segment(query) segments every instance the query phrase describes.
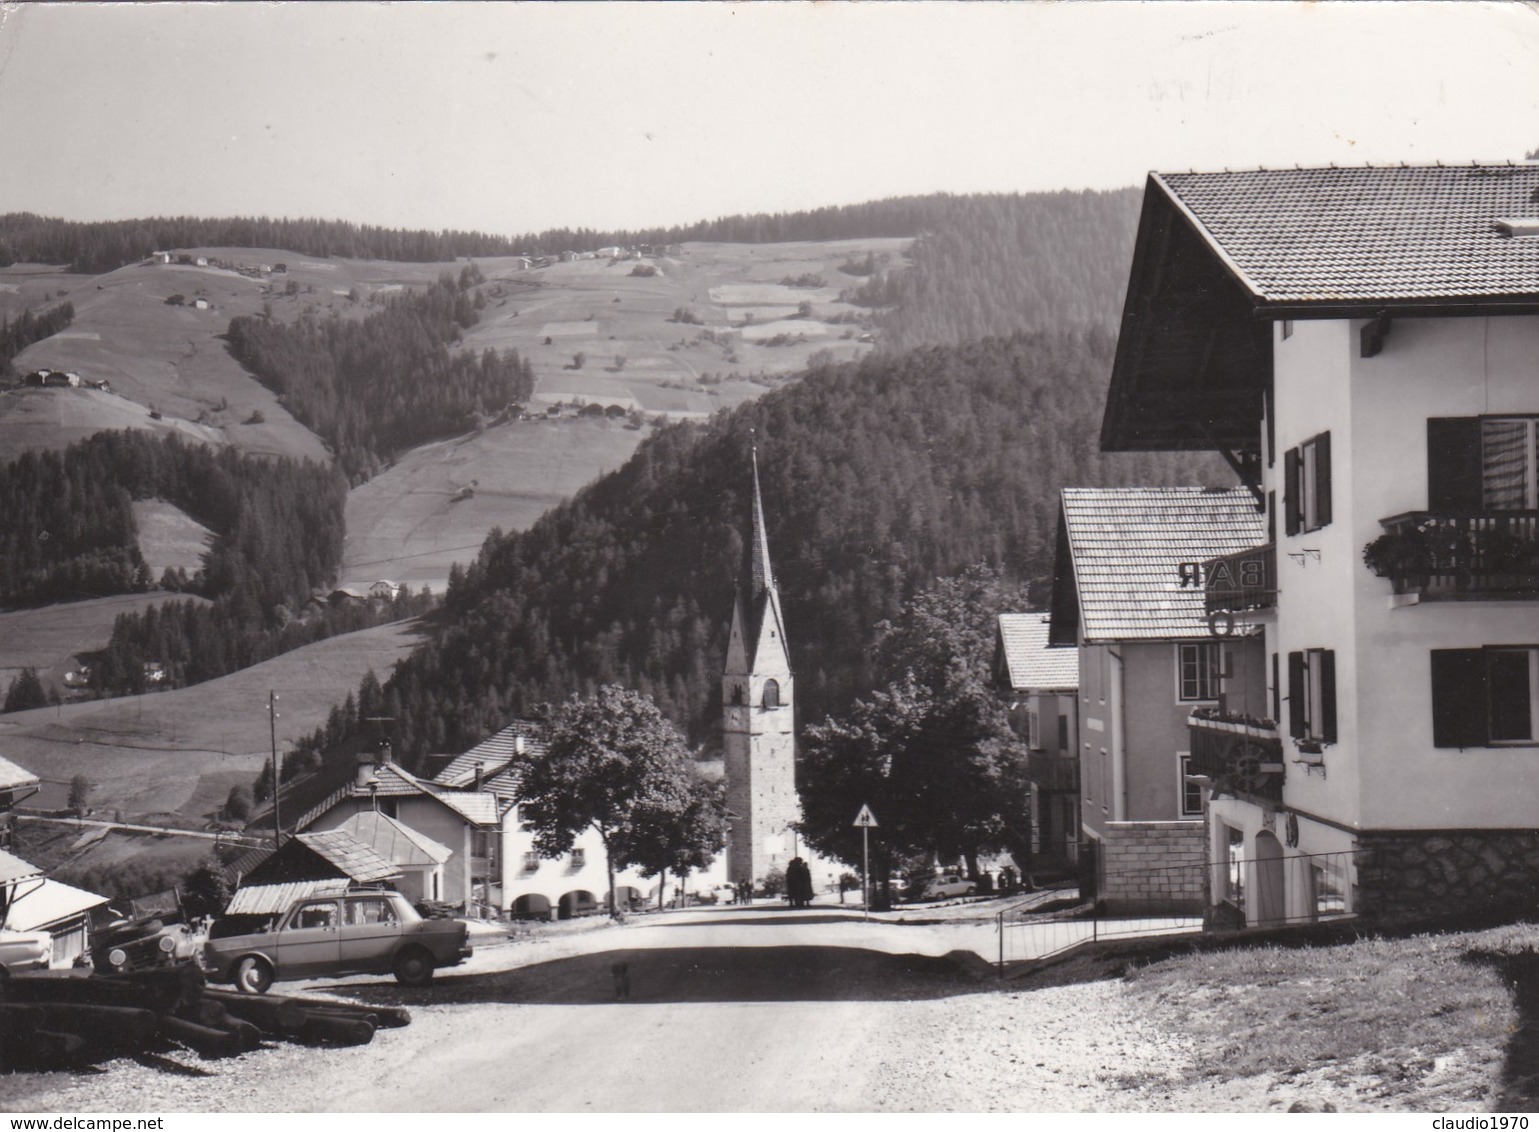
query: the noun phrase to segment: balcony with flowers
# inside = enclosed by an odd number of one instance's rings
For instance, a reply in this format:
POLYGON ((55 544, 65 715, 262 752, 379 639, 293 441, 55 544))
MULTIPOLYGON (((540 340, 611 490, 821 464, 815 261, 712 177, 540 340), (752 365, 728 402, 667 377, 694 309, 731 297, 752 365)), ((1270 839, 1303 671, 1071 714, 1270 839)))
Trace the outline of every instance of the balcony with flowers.
POLYGON ((1411 596, 1418 600, 1539 600, 1539 510, 1504 510, 1462 513, 1411 512, 1380 520, 1385 532, 1363 548, 1363 561, 1372 572, 1393 582, 1394 594, 1411 596))
POLYGON ((1209 707, 1199 707, 1192 712, 1188 720, 1191 773, 1210 779, 1215 794, 1231 794, 1275 803, 1281 801, 1284 775, 1283 746, 1276 722, 1209 707))

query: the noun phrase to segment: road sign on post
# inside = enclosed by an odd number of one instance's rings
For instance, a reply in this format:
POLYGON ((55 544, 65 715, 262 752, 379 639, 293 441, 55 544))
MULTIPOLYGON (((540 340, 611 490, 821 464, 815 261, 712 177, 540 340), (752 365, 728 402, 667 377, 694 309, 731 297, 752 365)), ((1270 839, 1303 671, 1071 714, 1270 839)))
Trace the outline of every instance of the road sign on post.
POLYGON ((869 920, 869 898, 870 888, 869 865, 869 830, 879 825, 868 804, 863 804, 853 823, 854 826, 862 829, 863 841, 863 871, 862 875, 863 891, 863 919, 869 920))

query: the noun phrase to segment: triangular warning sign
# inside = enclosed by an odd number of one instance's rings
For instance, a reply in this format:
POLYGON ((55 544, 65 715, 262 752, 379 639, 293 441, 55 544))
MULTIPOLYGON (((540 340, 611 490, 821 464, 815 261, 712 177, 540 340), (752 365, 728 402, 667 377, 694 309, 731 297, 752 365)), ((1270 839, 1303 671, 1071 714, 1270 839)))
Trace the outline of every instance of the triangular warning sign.
POLYGON ((854 827, 877 827, 878 823, 868 805, 863 804, 853 823, 854 827))

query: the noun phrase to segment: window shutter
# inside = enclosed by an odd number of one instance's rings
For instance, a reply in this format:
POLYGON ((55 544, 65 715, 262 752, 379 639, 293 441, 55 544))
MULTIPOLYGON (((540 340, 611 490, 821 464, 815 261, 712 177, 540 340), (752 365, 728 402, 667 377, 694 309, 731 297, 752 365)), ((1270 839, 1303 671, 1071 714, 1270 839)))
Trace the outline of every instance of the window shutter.
POLYGON ((1330 524, 1332 518, 1331 495, 1331 457, 1330 432, 1325 432, 1315 439, 1315 475, 1316 515, 1318 526, 1322 527, 1330 524))
POLYGON ((1440 748, 1457 747, 1478 747, 1487 745, 1487 677, 1484 657, 1480 650, 1431 650, 1433 745, 1440 748))
POLYGON ((1428 510, 1441 513, 1478 512, 1482 506, 1482 463, 1479 418, 1428 418, 1427 430, 1428 510))
POLYGON ((1291 536, 1299 533, 1301 526, 1301 502, 1299 484, 1301 462, 1299 449, 1293 448, 1285 452, 1284 471, 1284 495, 1285 533, 1291 536))
POLYGON ((1318 738, 1325 742, 1334 743, 1337 739, 1337 711, 1335 687, 1335 668, 1334 651, 1324 650, 1314 654, 1321 666, 1321 700, 1318 724, 1318 738))
POLYGON ((1278 653, 1272 653, 1271 658, 1271 670, 1272 696, 1271 701, 1273 723, 1281 722, 1281 691, 1279 670, 1280 660, 1278 653))
POLYGON ((1304 658, 1303 652, 1289 652, 1288 660, 1289 734, 1295 738, 1306 738, 1306 724, 1305 715, 1306 693, 1304 658))

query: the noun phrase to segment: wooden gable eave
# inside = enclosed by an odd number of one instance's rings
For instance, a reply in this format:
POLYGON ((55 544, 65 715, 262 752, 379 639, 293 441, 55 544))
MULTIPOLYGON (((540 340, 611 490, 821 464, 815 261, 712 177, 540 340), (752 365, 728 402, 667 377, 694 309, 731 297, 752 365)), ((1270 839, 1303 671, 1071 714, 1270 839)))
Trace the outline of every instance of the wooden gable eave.
POLYGON ((1194 218, 1172 196, 1157 175, 1151 174, 1144 200, 1101 435, 1102 451, 1210 450, 1215 439, 1230 450, 1248 450, 1257 446, 1264 387, 1271 374, 1271 322, 1255 318, 1257 296, 1239 269, 1222 256, 1194 218))
POLYGON ((1060 499, 1048 642, 1050 647, 1072 647, 1078 645, 1082 621, 1079 596, 1074 571, 1066 519, 1060 499))

